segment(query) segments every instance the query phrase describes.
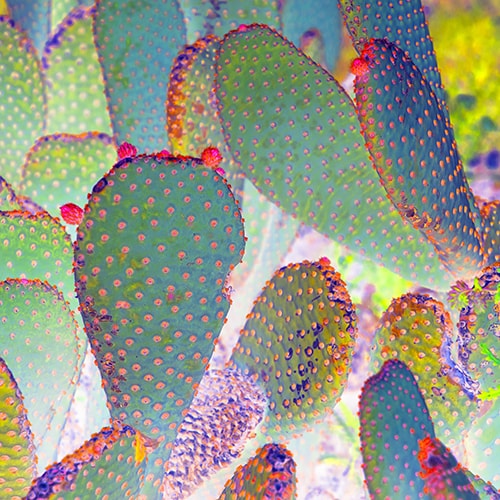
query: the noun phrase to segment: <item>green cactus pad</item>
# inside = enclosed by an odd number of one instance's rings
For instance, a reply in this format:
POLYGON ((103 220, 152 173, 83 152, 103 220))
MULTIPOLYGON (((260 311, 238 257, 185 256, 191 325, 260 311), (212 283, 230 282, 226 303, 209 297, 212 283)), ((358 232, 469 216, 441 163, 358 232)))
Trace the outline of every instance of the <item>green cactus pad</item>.
POLYGON ((277 271, 258 297, 243 329, 230 361, 231 365, 235 366, 261 386, 269 401, 269 411, 265 418, 265 432, 274 437, 288 436, 306 428, 329 412, 341 396, 349 373, 356 335, 356 315, 348 293, 338 273, 326 263, 305 261, 299 264, 291 264, 277 271))
POLYGON ((288 0, 282 3, 282 14, 283 35, 316 61, 332 72, 340 52, 342 39, 342 27, 340 14, 336 3, 329 0, 317 0, 305 2, 301 0, 288 0), (321 40, 321 50, 315 52, 311 50, 311 44, 319 39, 321 40), (312 57, 313 52, 317 57, 312 57))
POLYGON ((353 43, 360 54, 362 52, 364 44, 373 38, 385 38, 396 45, 412 59, 431 86, 439 102, 443 107, 447 118, 446 104, 444 92, 433 46, 423 8, 420 0, 397 0, 393 2, 357 0, 339 0, 339 5, 353 43))
POLYGON ((35 500, 48 499, 55 500, 71 498, 108 498, 112 499, 125 498, 130 500, 137 498, 143 469, 143 463, 147 456, 147 452, 139 434, 132 427, 122 425, 118 422, 114 422, 112 426, 103 428, 100 432, 95 434, 72 454, 65 457, 61 462, 51 465, 33 484, 25 500, 35 500))
POLYGON ((202 379, 196 395, 182 424, 178 435, 173 445, 172 453, 166 466, 165 498, 185 498, 199 485, 218 470, 227 466, 240 455, 243 448, 256 426, 262 418, 267 403, 259 388, 236 370, 209 370, 202 379))
POLYGON ((0 157, 0 175, 15 186, 19 179, 19 172, 25 155, 37 137, 43 135, 45 114, 45 84, 41 69, 41 65, 31 41, 26 36, 9 18, 0 15, 0 94, 2 98, 0 106, 0 149, 2 153, 0 157))
POLYGON ((105 177, 98 182, 91 193, 75 246, 75 265, 76 287, 87 334, 101 373, 112 417, 132 426, 147 436, 172 441, 204 372, 229 307, 223 288, 227 274, 242 258, 244 242, 241 215, 225 180, 214 171, 204 168, 198 159, 152 156, 139 156, 118 162, 105 177))
POLYGON ((158 151, 167 148, 164 107, 167 77, 174 57, 186 42, 183 15, 176 0, 170 0, 153 4, 146 0, 127 2, 115 0, 97 0, 94 21, 94 30, 95 42, 104 76, 106 93, 115 141, 120 144, 126 141, 132 143, 142 152, 158 151))
POLYGON ((95 12, 95 7, 78 6, 70 12, 61 24, 48 40, 43 53, 42 62, 47 80, 47 101, 48 109, 46 133, 52 134, 59 133, 81 133, 91 130, 97 130, 102 132, 111 133, 110 119, 107 110, 103 79, 92 34, 92 17, 95 12))
POLYGON ((222 36, 229 31, 238 28, 241 24, 264 23, 278 29, 281 22, 278 4, 275 0, 247 0, 243 2, 223 1, 208 2, 204 0, 180 0, 179 2, 183 10, 186 21, 187 35, 189 43, 208 35, 222 36))
POLYGON ((217 94, 225 135, 237 164, 257 188, 282 209, 336 240, 411 280, 417 280, 440 285, 450 279, 440 267, 432 245, 409 224, 405 224, 387 198, 365 148, 352 101, 332 76, 301 53, 295 46, 267 27, 255 25, 226 35, 218 55, 217 94))
POLYGON ((420 440, 428 436, 434 438, 433 425, 423 397, 411 372, 403 362, 394 359, 385 362, 380 371, 366 381, 362 389, 359 406, 361 452, 363 457, 363 467, 366 484, 372 498, 429 498, 423 494, 424 480, 419 476, 420 464, 417 455, 420 440))
POLYGON ((375 334, 376 343, 372 352, 371 361, 374 370, 379 370, 383 362, 389 359, 396 358, 405 363, 413 372, 430 412, 432 418, 436 424, 438 434, 449 443, 460 440, 462 435, 470 426, 476 407, 473 399, 476 393, 474 383, 461 365, 452 361, 450 351, 453 335, 453 325, 449 314, 444 308, 442 303, 424 294, 406 294, 394 300, 382 316, 375 334))
POLYGON ((428 436, 419 441, 419 449, 417 457, 421 465, 420 477, 424 480, 424 491, 432 499, 436 498, 463 500, 481 500, 479 495, 469 480, 466 472, 458 462, 449 449, 446 448, 438 439, 428 436))
POLYGON ((296 467, 291 453, 282 445, 271 443, 257 450, 256 454, 243 466, 238 467, 232 478, 227 482, 223 491, 218 500, 226 500, 253 499, 258 500, 271 499, 292 500, 296 499, 296 467))
POLYGON ((0 176, 0 211, 10 211, 19 210, 20 206, 16 199, 16 195, 12 187, 4 178, 0 176))
POLYGON ((87 201, 87 196, 93 186, 109 169, 116 159, 116 151, 109 136, 98 133, 86 133, 79 135, 61 134, 40 137, 30 151, 23 166, 23 179, 19 192, 32 198, 54 217, 60 217, 59 206, 71 202, 83 207, 87 201))
POLYGON ((35 475, 35 452, 33 437, 27 417, 26 409, 23 403, 23 398, 16 381, 3 359, 0 356, 0 446, 2 458, 0 462, 0 485, 3 498, 21 498, 25 496, 35 475))
POLYGON ((24 397, 24 402, 31 424, 40 468, 55 460, 60 436, 73 395, 82 360, 82 343, 78 337, 78 326, 68 305, 59 291, 45 282, 34 280, 19 279, 15 280, 0 281, 0 307, 2 318, 0 325, 1 350, 0 354, 7 363, 15 378, 24 397))
POLYGON ((364 46, 362 57, 370 69, 355 79, 357 111, 366 142, 387 195, 398 209, 402 217, 423 234, 435 247, 440 258, 451 272, 462 277, 476 273, 484 259, 479 233, 475 225, 475 219, 479 217, 479 211, 469 187, 458 153, 451 126, 430 87, 417 68, 402 50, 385 40, 372 40, 364 46))
POLYGON ((65 297, 72 304, 72 308, 76 310, 76 300, 74 292, 74 280, 72 274, 72 259, 73 255, 71 239, 65 232, 58 220, 52 218, 47 214, 32 215, 27 212, 16 211, 12 212, 0 212, 0 237, 2 258, 0 262, 0 279, 5 279, 11 277, 46 280, 55 285, 64 293, 65 297))

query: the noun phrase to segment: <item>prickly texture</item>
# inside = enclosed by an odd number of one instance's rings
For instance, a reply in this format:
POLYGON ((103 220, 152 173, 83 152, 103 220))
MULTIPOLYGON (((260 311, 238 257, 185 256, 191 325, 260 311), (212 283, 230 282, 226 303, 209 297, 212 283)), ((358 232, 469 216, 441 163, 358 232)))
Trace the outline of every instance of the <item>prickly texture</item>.
POLYGON ((372 499, 387 498, 429 498, 423 494, 424 482, 420 475, 420 465, 417 455, 420 440, 428 436, 434 439, 434 428, 423 397, 420 392, 416 381, 411 372, 403 362, 394 359, 385 362, 379 372, 367 380, 362 389, 359 404, 360 436, 365 481, 372 499))
POLYGON ((170 0, 160 3, 143 0, 126 3, 114 0, 97 0, 96 5, 96 13, 94 17, 94 31, 95 41, 105 81, 105 88, 115 141, 118 145, 125 141, 135 144, 141 152, 160 151, 168 146, 165 128, 164 102, 166 91, 165 82, 174 57, 186 42, 183 15, 176 0, 170 0), (128 43, 123 42, 124 37, 128 43))
POLYGON ((59 462, 52 465, 34 482, 25 500, 57 499, 68 498, 68 492, 71 491, 71 498, 125 498, 130 500, 137 497, 143 458, 140 451, 138 457, 138 448, 142 446, 139 435, 134 429, 119 422, 113 422, 112 426, 103 428, 100 432, 95 434, 79 448, 59 462))
POLYGON ((70 237, 65 233, 63 226, 56 220, 45 214, 32 215, 27 212, 16 211, 12 212, 0 212, 0 247, 2 255, 0 262, 0 279, 11 277, 46 280, 55 285, 63 292, 66 299, 70 301, 72 309, 76 309, 76 300, 74 292, 74 280, 72 274, 72 245, 70 237))
POLYGON ((283 29, 283 35, 316 61, 330 71, 333 71, 340 52, 342 39, 342 25, 339 10, 335 2, 328 0, 316 0, 305 2, 298 0, 290 0, 281 3, 281 13, 283 29))
POLYGON ((296 498, 296 482, 295 473, 296 467, 291 453, 282 445, 271 443, 257 450, 256 454, 243 466, 238 467, 233 476, 226 484, 224 489, 218 500, 292 500, 296 498))
POLYGON ((80 5, 69 12, 61 24, 52 33, 43 50, 42 62, 47 81, 47 105, 48 109, 46 133, 82 133, 92 129, 111 134, 110 118, 107 110, 102 73, 92 35, 92 17, 95 12, 95 6, 89 7, 80 5))
POLYGON ((0 107, 0 149, 3 153, 0 157, 0 169, 1 175, 15 186, 19 179, 19 169, 22 164, 25 155, 37 137, 43 134, 45 118, 45 83, 42 73, 39 59, 30 39, 8 17, 0 16, 0 94, 2 98, 2 103, 0 107))
POLYGON ((469 427, 476 408, 474 398, 478 389, 462 364, 454 362, 451 356, 451 348, 453 337, 453 324, 449 315, 442 303, 425 294, 407 294, 394 300, 382 316, 375 334, 376 344, 371 356, 372 367, 377 371, 385 360, 396 358, 405 363, 413 372, 434 421, 438 424, 437 431, 442 438, 449 442, 453 440, 460 441, 462 435, 469 427))
POLYGON ((480 500, 479 495, 469 480, 465 471, 450 451, 438 439, 427 436, 419 441, 419 450, 417 456, 421 466, 420 476, 424 481, 424 492, 432 498, 437 498, 445 500, 480 500))
POLYGON ((173 500, 185 498, 191 494, 193 490, 219 469, 227 466, 239 456, 246 442, 263 416, 267 401, 259 388, 236 370, 209 370, 202 379, 196 395, 182 424, 178 435, 173 445, 172 453, 166 467, 166 474, 164 484, 166 497, 173 500))
POLYGON ((475 274, 485 258, 476 222, 479 223, 479 211, 469 187, 458 153, 452 129, 442 107, 438 102, 429 84, 415 65, 404 52, 388 41, 374 39, 365 44, 362 55, 371 70, 355 79, 356 109, 367 146, 382 184, 389 198, 398 209, 402 218, 423 234, 433 244, 440 259, 454 275, 466 276, 475 274))
POLYGON ((350 368, 356 335, 356 314, 348 293, 340 276, 331 266, 320 263, 305 261, 299 264, 291 264, 277 271, 256 300, 231 357, 231 365, 235 366, 261 386, 269 401, 269 411, 265 418, 265 430, 273 437, 288 437, 295 432, 303 430, 330 411, 342 394, 350 368))
POLYGON ((206 367, 229 306, 223 290, 227 272, 239 262, 243 253, 243 227, 240 213, 226 182, 215 172, 200 165, 200 160, 140 156, 121 160, 93 187, 75 245, 75 271, 76 287, 87 334, 101 374, 112 417, 131 425, 143 434, 155 438, 164 437, 171 444, 206 367))
POLYGON ((0 309, 2 313, 2 321, 0 325, 1 350, 0 354, 8 365, 14 376, 24 397, 24 403, 30 419, 40 468, 55 460, 61 432, 64 426, 82 361, 82 343, 78 337, 78 326, 68 305, 59 291, 45 282, 23 279, 0 281, 0 309))
POLYGON ((23 397, 15 379, 4 360, 0 356, 0 448, 2 452, 2 459, 0 463, 0 483, 3 498, 20 499, 26 495, 35 474, 35 450, 33 440, 33 436, 27 416, 27 412, 23 402, 23 397))
POLYGON ((431 86, 441 105, 446 109, 444 92, 433 46, 423 8, 420 0, 397 0, 393 2, 357 0, 339 0, 339 5, 350 36, 356 49, 361 54, 364 44, 373 38, 385 38, 396 45, 410 56, 431 86))
POLYGON ((447 277, 440 267, 432 245, 409 224, 404 222, 386 197, 365 147, 352 101, 331 75, 300 52, 294 45, 267 27, 254 25, 243 31, 231 32, 224 39, 219 50, 216 87, 219 109, 226 139, 238 165, 257 188, 282 209, 359 253, 382 264, 390 262, 390 269, 410 279, 438 283, 447 282, 447 277))
POLYGON ((107 171, 116 158, 116 151, 109 136, 105 134, 88 132, 81 134, 57 134, 42 137, 38 139, 29 152, 23 166, 23 177, 19 192, 32 198, 53 216, 59 216, 59 206, 71 202, 83 207, 86 203, 88 194, 93 186, 107 171))
POLYGON ((242 25, 254 23, 265 23, 279 30, 281 23, 278 1, 270 0, 247 0, 243 2, 207 2, 203 0, 180 0, 180 4, 183 10, 186 21, 187 35, 189 43, 208 35, 222 36, 229 31, 237 28, 242 25))

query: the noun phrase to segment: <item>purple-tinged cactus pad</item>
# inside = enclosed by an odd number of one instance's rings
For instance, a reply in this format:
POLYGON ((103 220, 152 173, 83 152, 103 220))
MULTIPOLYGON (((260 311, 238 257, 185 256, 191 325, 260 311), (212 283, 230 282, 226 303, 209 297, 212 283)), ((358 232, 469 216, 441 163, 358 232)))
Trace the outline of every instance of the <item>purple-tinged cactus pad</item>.
POLYGON ((78 337, 78 326, 68 305, 59 291, 44 281, 22 279, 0 281, 0 309, 1 313, 0 332, 0 355, 8 365, 15 378, 24 397, 24 402, 32 428, 38 461, 40 469, 56 459, 61 432, 65 424, 68 410, 72 400, 82 361, 83 344, 78 337))
POLYGON ((257 450, 256 454, 243 466, 238 467, 232 478, 226 483, 225 488, 218 500, 237 500, 241 499, 256 500, 264 499, 275 500, 294 500, 296 496, 296 466, 291 453, 282 445, 271 443, 257 450))
POLYGON ((480 233, 481 231, 483 249, 486 256, 486 263, 489 265, 494 265, 494 263, 500 261, 500 201, 496 200, 497 201, 487 202, 480 207, 481 219, 480 233))
POLYGON ((391 498, 429 498, 424 493, 424 480, 419 476, 420 464, 417 455, 420 440, 429 436, 434 439, 434 428, 425 403, 414 377, 405 364, 398 360, 393 359, 385 362, 380 371, 366 381, 361 393, 359 405, 360 437, 365 480, 372 499, 391 498))
POLYGON ((386 196, 366 150, 352 101, 335 79, 275 31, 265 26, 255 25, 228 34, 222 41, 218 56, 216 89, 220 114, 226 137, 234 158, 247 177, 274 203, 293 216, 367 257, 410 279, 441 284, 450 280, 441 269, 433 247, 424 236, 403 221, 386 196))
POLYGON ((1 451, 0 470, 0 481, 2 496, 13 498, 21 498, 26 495, 36 471, 35 452, 33 437, 27 416, 27 412, 23 402, 23 398, 15 378, 4 361, 0 356, 0 447, 1 451))
POLYGON ((403 219, 424 235, 434 246, 441 260, 453 274, 462 276, 476 273, 485 258, 476 221, 479 225, 479 211, 466 179, 451 126, 442 107, 438 102, 430 86, 419 70, 403 51, 385 40, 371 40, 365 44, 361 57, 370 69, 355 77, 356 109, 367 146, 388 197, 397 208, 403 219))
POLYGON ((349 373, 356 336, 356 314, 348 293, 340 276, 327 262, 305 262, 298 264, 291 264, 277 271, 256 300, 231 357, 231 364, 250 377, 262 388, 269 401, 269 408, 264 420, 266 432, 273 437, 288 437, 303 430, 324 417, 325 412, 329 412, 341 396, 349 373))
POLYGON ((166 123, 164 105, 168 75, 174 57, 186 42, 183 14, 176 0, 168 0, 164 2, 151 2, 144 0, 125 2, 114 0, 97 0, 94 21, 94 33, 96 45, 105 80, 105 87, 115 142, 120 144, 126 141, 131 142, 142 152, 159 151, 168 147, 165 127, 166 123))
POLYGON ((45 82, 42 74, 40 61, 30 39, 8 17, 0 16, 0 93, 1 97, 0 112, 0 149, 2 153, 0 157, 0 175, 15 187, 20 180, 19 175, 24 156, 36 139, 43 134, 45 122, 45 82))
MULTIPOLYGON (((76 286, 87 335, 101 373, 112 417, 132 426, 143 434, 155 439, 162 435, 168 444, 175 438, 177 429, 192 400, 196 386, 202 378, 229 307, 224 288, 227 274, 242 259, 244 243, 243 226, 239 209, 225 180, 213 170, 205 168, 198 159, 154 156, 140 156, 121 160, 93 187, 75 245, 75 266, 76 286)), ((166 449, 164 459, 169 457, 166 449)))

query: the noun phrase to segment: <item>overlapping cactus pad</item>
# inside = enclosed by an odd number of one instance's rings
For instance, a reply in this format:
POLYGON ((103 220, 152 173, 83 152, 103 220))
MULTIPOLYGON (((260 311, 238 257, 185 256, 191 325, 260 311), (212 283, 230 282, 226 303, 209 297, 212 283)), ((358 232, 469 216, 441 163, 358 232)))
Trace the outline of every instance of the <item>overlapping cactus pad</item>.
POLYGON ((475 395, 477 391, 474 383, 461 365, 453 362, 450 349, 453 336, 453 326, 449 314, 441 303, 427 295, 419 294, 407 294, 394 300, 382 316, 376 331, 376 343, 372 352, 371 361, 375 370, 379 370, 385 360, 396 358, 405 363, 413 372, 434 420, 439 423, 438 431, 441 436, 448 435, 447 439, 460 440, 460 436, 466 431, 476 410, 475 395))
POLYGON ((121 160, 93 188, 83 220, 79 227, 75 251, 76 286, 87 333, 102 376, 112 417, 132 426, 147 436, 172 441, 206 367, 229 306, 224 290, 226 275, 241 259, 244 245, 242 220, 233 196, 224 179, 214 171, 204 167, 200 160, 155 156, 140 156, 121 160))
POLYGON ((251 377, 262 387, 269 401, 269 411, 265 418, 267 432, 273 436, 288 436, 321 418, 325 412, 330 410, 342 394, 350 368, 356 335, 356 315, 348 293, 340 276, 329 264, 328 259, 313 263, 306 261, 299 264, 292 264, 277 271, 257 299, 244 327, 231 359, 232 364, 251 377))
POLYGON ((284 500, 294 500, 296 491, 295 464, 291 453, 282 445, 272 443, 260 448, 256 453, 245 465, 238 468, 232 478, 227 482, 224 490, 218 500, 251 500, 255 499, 284 500))
POLYGON ((33 484, 25 500, 39 500, 44 499, 59 500, 70 497, 75 498, 122 498, 131 499, 136 498, 141 482, 142 463, 146 452, 141 449, 145 446, 140 440, 140 435, 129 426, 122 425, 118 422, 114 422, 112 426, 103 428, 100 432, 95 434, 72 454, 65 457, 61 462, 51 465, 33 484))
POLYGON ((2 458, 0 462, 0 484, 2 496, 13 498, 20 498, 26 495, 35 473, 35 449, 33 441, 33 437, 27 417, 27 413, 23 403, 23 398, 16 381, 3 359, 0 356, 0 446, 2 458))

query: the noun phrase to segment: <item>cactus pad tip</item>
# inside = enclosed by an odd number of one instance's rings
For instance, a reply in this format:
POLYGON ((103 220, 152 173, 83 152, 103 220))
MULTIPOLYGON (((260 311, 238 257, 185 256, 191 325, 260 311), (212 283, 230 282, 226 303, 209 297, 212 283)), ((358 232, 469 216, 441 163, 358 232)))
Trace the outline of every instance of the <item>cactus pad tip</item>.
POLYGON ((62 219, 64 220, 64 222, 70 225, 78 225, 82 222, 84 212, 82 208, 77 205, 73 203, 67 203, 59 207, 62 219))

